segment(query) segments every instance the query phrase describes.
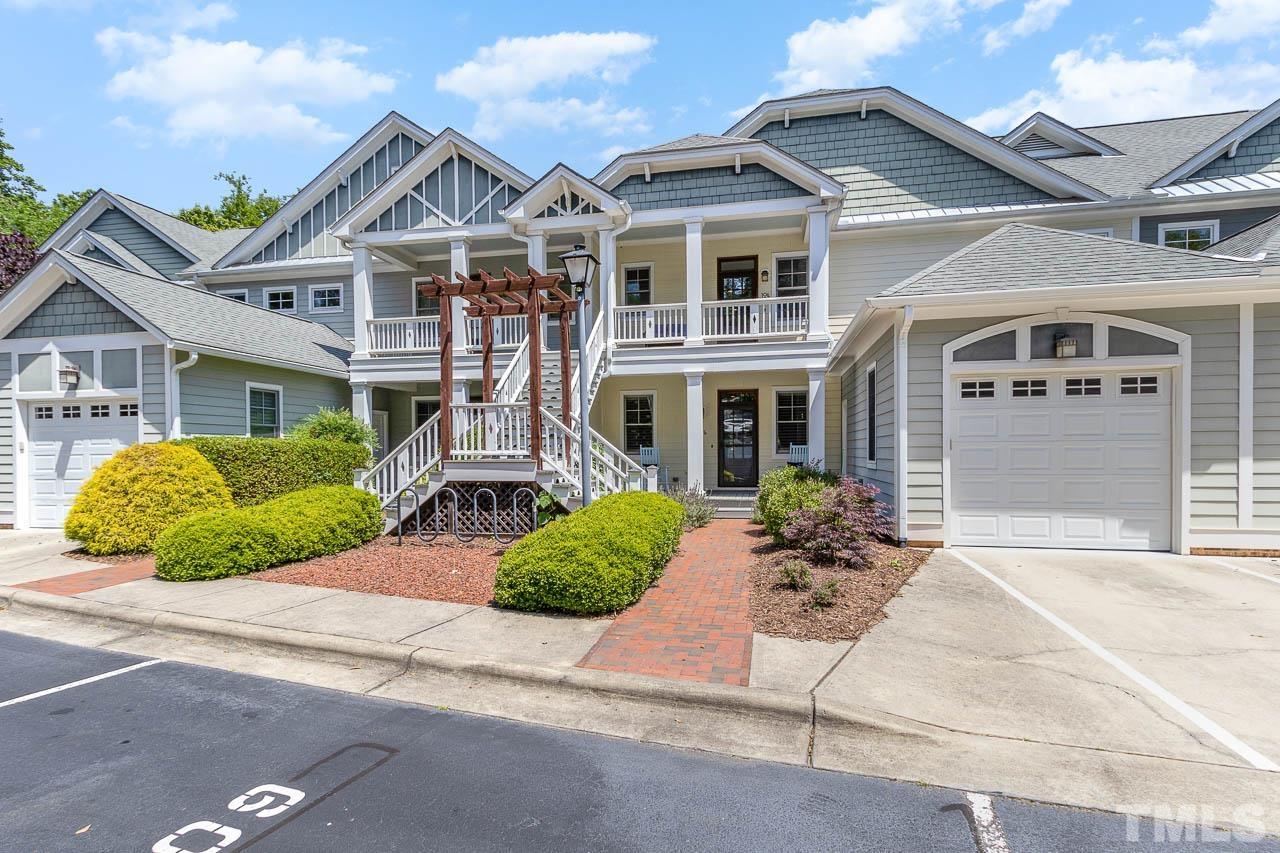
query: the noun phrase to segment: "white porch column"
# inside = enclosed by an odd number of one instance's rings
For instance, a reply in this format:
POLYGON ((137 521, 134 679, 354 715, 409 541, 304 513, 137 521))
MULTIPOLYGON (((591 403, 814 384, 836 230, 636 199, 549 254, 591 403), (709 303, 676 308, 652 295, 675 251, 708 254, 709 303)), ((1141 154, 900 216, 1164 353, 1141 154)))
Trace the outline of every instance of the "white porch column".
POLYGON ((686 345, 700 345, 704 344, 702 322, 703 265, 702 246, 703 222, 701 217, 685 219, 686 243, 686 294, 687 328, 686 345))
POLYGON ((808 338, 812 340, 830 339, 828 323, 830 290, 829 282, 830 266, 828 212, 825 206, 808 208, 809 219, 807 228, 809 248, 808 260, 809 276, 808 338))
MULTIPOLYGON (((527 255, 527 264, 542 273, 546 273, 548 269, 546 247, 546 238, 545 234, 528 234, 527 255)), ((546 349, 548 329, 548 318, 546 314, 542 314, 539 319, 540 331, 543 349, 546 349)))
POLYGON ((826 368, 809 368, 808 373, 808 436, 807 440, 808 452, 808 463, 812 466, 824 461, 825 454, 826 368))
POLYGON ((373 318, 372 309, 372 294, 373 266, 371 252, 365 244, 355 243, 351 248, 353 259, 354 323, 354 342, 356 355, 367 355, 369 348, 369 332, 368 323, 373 318))
POLYGON ((599 230, 599 257, 600 263, 599 282, 599 311, 603 312, 605 327, 605 339, 607 344, 614 340, 614 306, 617 302, 616 239, 612 228, 599 230))
POLYGON ((367 425, 372 425, 373 388, 366 383, 361 382, 352 384, 352 413, 359 421, 367 425))
MULTIPOLYGON (((463 238, 450 240, 450 280, 456 281, 457 272, 466 276, 470 276, 471 272, 469 252, 470 238, 463 238)), ((456 354, 466 353, 466 330, 467 319, 464 312, 466 301, 460 298, 451 299, 451 316, 453 332, 453 349, 456 354)))
POLYGON ((701 370, 685 371, 686 387, 687 438, 687 488, 703 490, 704 469, 703 374, 701 370))

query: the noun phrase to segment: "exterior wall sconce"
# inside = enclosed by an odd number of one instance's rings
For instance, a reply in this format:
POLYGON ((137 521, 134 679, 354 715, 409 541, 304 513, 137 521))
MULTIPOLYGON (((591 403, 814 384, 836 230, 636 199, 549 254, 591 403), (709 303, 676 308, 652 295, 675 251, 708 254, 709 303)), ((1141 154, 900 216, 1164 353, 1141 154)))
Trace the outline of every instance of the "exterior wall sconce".
POLYGON ((1054 340, 1055 354, 1055 358, 1072 358, 1076 357, 1077 351, 1077 339, 1068 337, 1059 337, 1054 340))
POLYGON ((760 271, 760 278, 761 282, 767 284, 770 279, 770 272, 767 268, 760 271))
POLYGON ((81 370, 78 365, 69 363, 58 369, 59 380, 69 387, 74 387, 78 385, 80 378, 81 370))

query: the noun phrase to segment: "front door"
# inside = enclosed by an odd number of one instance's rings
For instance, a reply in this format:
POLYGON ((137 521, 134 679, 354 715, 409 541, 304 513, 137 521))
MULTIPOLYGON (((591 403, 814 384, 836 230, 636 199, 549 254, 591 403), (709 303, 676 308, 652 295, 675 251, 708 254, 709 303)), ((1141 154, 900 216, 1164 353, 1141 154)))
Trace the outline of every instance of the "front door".
POLYGON ((718 455, 718 486, 723 487, 755 487, 758 482, 758 415, 757 392, 753 390, 741 391, 720 391, 718 397, 719 448, 718 455))
POLYGON ((719 300, 754 299, 757 295, 757 256, 717 258, 717 271, 719 300))

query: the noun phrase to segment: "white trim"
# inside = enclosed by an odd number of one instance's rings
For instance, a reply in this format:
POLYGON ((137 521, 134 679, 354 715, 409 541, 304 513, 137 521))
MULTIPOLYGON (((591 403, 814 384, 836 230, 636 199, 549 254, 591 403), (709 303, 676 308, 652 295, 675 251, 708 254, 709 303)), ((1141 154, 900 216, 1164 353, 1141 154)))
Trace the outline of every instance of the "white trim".
POLYGON ((1165 235, 1168 230, 1200 228, 1209 227, 1211 230, 1210 245, 1217 242, 1219 238, 1220 220, 1216 219, 1194 220, 1162 223, 1158 223, 1157 236, 1157 245, 1166 248, 1176 248, 1185 249, 1185 247, 1170 247, 1165 245, 1165 235))
POLYGON ((234 299, 236 294, 243 298, 236 300, 247 304, 251 304, 249 300, 249 292, 248 288, 228 288, 230 289, 210 290, 209 292, 215 295, 234 299))
MULTIPOLYGON (((894 484, 894 497, 897 520, 897 537, 901 545, 909 539, 908 514, 908 492, 909 394, 909 354, 908 335, 914 320, 914 310, 910 305, 903 310, 901 319, 896 321, 893 327, 895 346, 893 370, 895 387, 894 399, 895 433, 894 451, 895 457, 894 484)), ((944 478, 944 507, 948 501, 947 486, 944 478)), ((948 450, 944 443, 944 459, 948 450)))
POLYGON ((841 460, 839 472, 843 476, 849 476, 851 472, 848 438, 849 426, 849 409, 847 397, 842 397, 840 418, 841 430, 841 460))
POLYGON ((560 224, 565 219, 578 219, 584 216, 604 216, 611 219, 623 217, 630 212, 629 204, 563 163, 557 163, 509 205, 497 211, 503 218, 514 223, 523 223, 541 228, 560 224), (570 187, 577 195, 598 207, 603 213, 555 217, 541 219, 537 216, 557 199, 564 195, 570 187))
MULTIPOLYGON (((999 140, 1005 145, 1013 149, 1028 136, 1034 134, 1058 145, 1067 153, 1076 154, 1093 154, 1105 156, 1118 156, 1121 152, 1069 125, 1043 112, 1036 112, 999 140)), ((1035 155, 1027 155, 1039 160, 1035 155)))
MULTIPOLYGON (((61 241, 88 227, 103 213, 109 209, 116 209, 122 213, 193 263, 197 263, 200 259, 190 250, 137 214, 126 204, 106 190, 100 189, 74 213, 39 248, 41 254, 55 248, 61 248, 61 241)), ((139 202, 133 202, 139 206, 148 207, 139 202)))
POLYGON ((1184 162, 1152 183, 1151 188, 1163 187, 1187 177, 1212 162, 1222 153, 1229 150, 1232 157, 1239 143, 1268 125, 1280 115, 1280 100, 1276 100, 1236 127, 1226 133, 1184 162))
POLYGON ((434 401, 439 405, 441 400, 441 396, 438 392, 436 395, 411 395, 410 420, 411 432, 417 429, 420 425, 417 421, 417 404, 421 401, 434 401))
MULTIPOLYGON (((116 263, 122 268, 157 278, 166 278, 162 274, 136 256, 126 257, 104 243, 97 235, 87 229, 79 232, 68 242, 64 248, 68 252, 81 255, 89 249, 95 249, 101 252, 116 263)), ((120 246, 127 252, 127 248, 120 246)))
MULTIPOLYGON (((807 263, 809 259, 809 250, 801 250, 773 252, 770 260, 771 291, 774 296, 784 296, 779 290, 778 279, 778 260, 783 259, 805 259, 807 263)), ((805 278, 804 295, 809 295, 809 279, 807 273, 805 278)), ((800 295, 797 293, 788 293, 787 295, 800 295)))
POLYGON ((252 436, 250 396, 252 390, 263 390, 277 393, 277 423, 276 437, 282 437, 284 433, 284 419, 285 411, 283 386, 252 381, 245 381, 245 398, 246 436, 252 436))
POLYGON ((298 313, 297 297, 297 287, 293 285, 284 286, 264 287, 262 291, 262 308, 273 311, 280 314, 295 315, 298 313), (292 296, 293 306, 291 309, 276 309, 270 307, 270 296, 274 294, 280 294, 282 293, 288 293, 292 296))
POLYGON ((620 419, 619 423, 621 432, 619 446, 627 456, 638 459, 638 450, 634 453, 626 449, 626 398, 647 396, 651 398, 653 446, 658 449, 660 462, 661 460, 661 449, 658 445, 658 420, 657 391, 646 389, 629 389, 619 391, 619 407, 620 419))
POLYGON ((644 304, 653 305, 654 291, 657 285, 656 270, 656 263, 652 261, 629 262, 621 265, 621 275, 619 283, 622 291, 619 295, 619 307, 637 307, 626 302, 627 291, 626 286, 626 274, 629 270, 638 269, 647 269, 649 273, 649 302, 644 304))
POLYGON ((1238 526, 1242 529, 1252 528, 1254 523, 1254 454, 1255 334, 1254 307, 1252 303, 1242 303, 1239 307, 1238 434, 1238 456, 1237 491, 1238 526))
POLYGON ((309 314, 331 314, 342 313, 346 308, 345 289, 344 283, 339 282, 319 283, 308 285, 308 305, 307 310, 309 314), (315 293, 320 290, 334 290, 338 290, 339 304, 335 307, 315 308, 315 293))
POLYGON ((806 447, 810 444, 810 430, 808 384, 803 386, 795 385, 774 385, 768 386, 773 393, 773 406, 772 410, 773 422, 773 445, 769 454, 772 458, 785 460, 789 459, 789 451, 778 452, 778 394, 783 393, 803 393, 805 398, 806 447))

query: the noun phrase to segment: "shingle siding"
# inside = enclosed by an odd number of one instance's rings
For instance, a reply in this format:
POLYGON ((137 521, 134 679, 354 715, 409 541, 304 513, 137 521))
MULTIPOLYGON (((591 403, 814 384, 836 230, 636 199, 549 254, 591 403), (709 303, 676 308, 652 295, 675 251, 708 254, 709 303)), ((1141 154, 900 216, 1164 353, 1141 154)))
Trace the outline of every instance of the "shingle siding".
POLYGON ((201 355, 196 364, 181 372, 180 381, 182 432, 187 435, 246 435, 247 428, 246 382, 283 386, 283 428, 287 429, 320 407, 351 408, 351 387, 344 381, 295 371, 201 355))
POLYGON ((105 211, 89 226, 89 230, 101 233, 116 240, 159 272, 168 277, 175 277, 192 264, 191 260, 129 216, 117 209, 110 209, 105 211))
POLYGON ((137 324, 88 287, 78 284, 63 284, 29 315, 9 334, 8 338, 32 338, 137 332, 141 330, 137 324))
POLYGON ((741 174, 735 174, 733 166, 728 166, 652 173, 651 180, 646 182, 643 175, 631 175, 612 190, 615 195, 628 201, 634 210, 646 210, 757 201, 810 195, 808 191, 759 164, 747 163, 742 165, 741 174))
POLYGON ((1234 157, 1228 157, 1224 153, 1196 172, 1186 180, 1200 180, 1210 178, 1262 173, 1280 172, 1280 119, 1277 119, 1241 142, 1234 157))
POLYGON ((788 128, 780 120, 767 124, 754 134, 820 169, 844 183, 848 190, 843 215, 990 204, 1055 200, 1052 196, 884 111, 870 109, 864 121, 857 112, 792 119, 788 128))

